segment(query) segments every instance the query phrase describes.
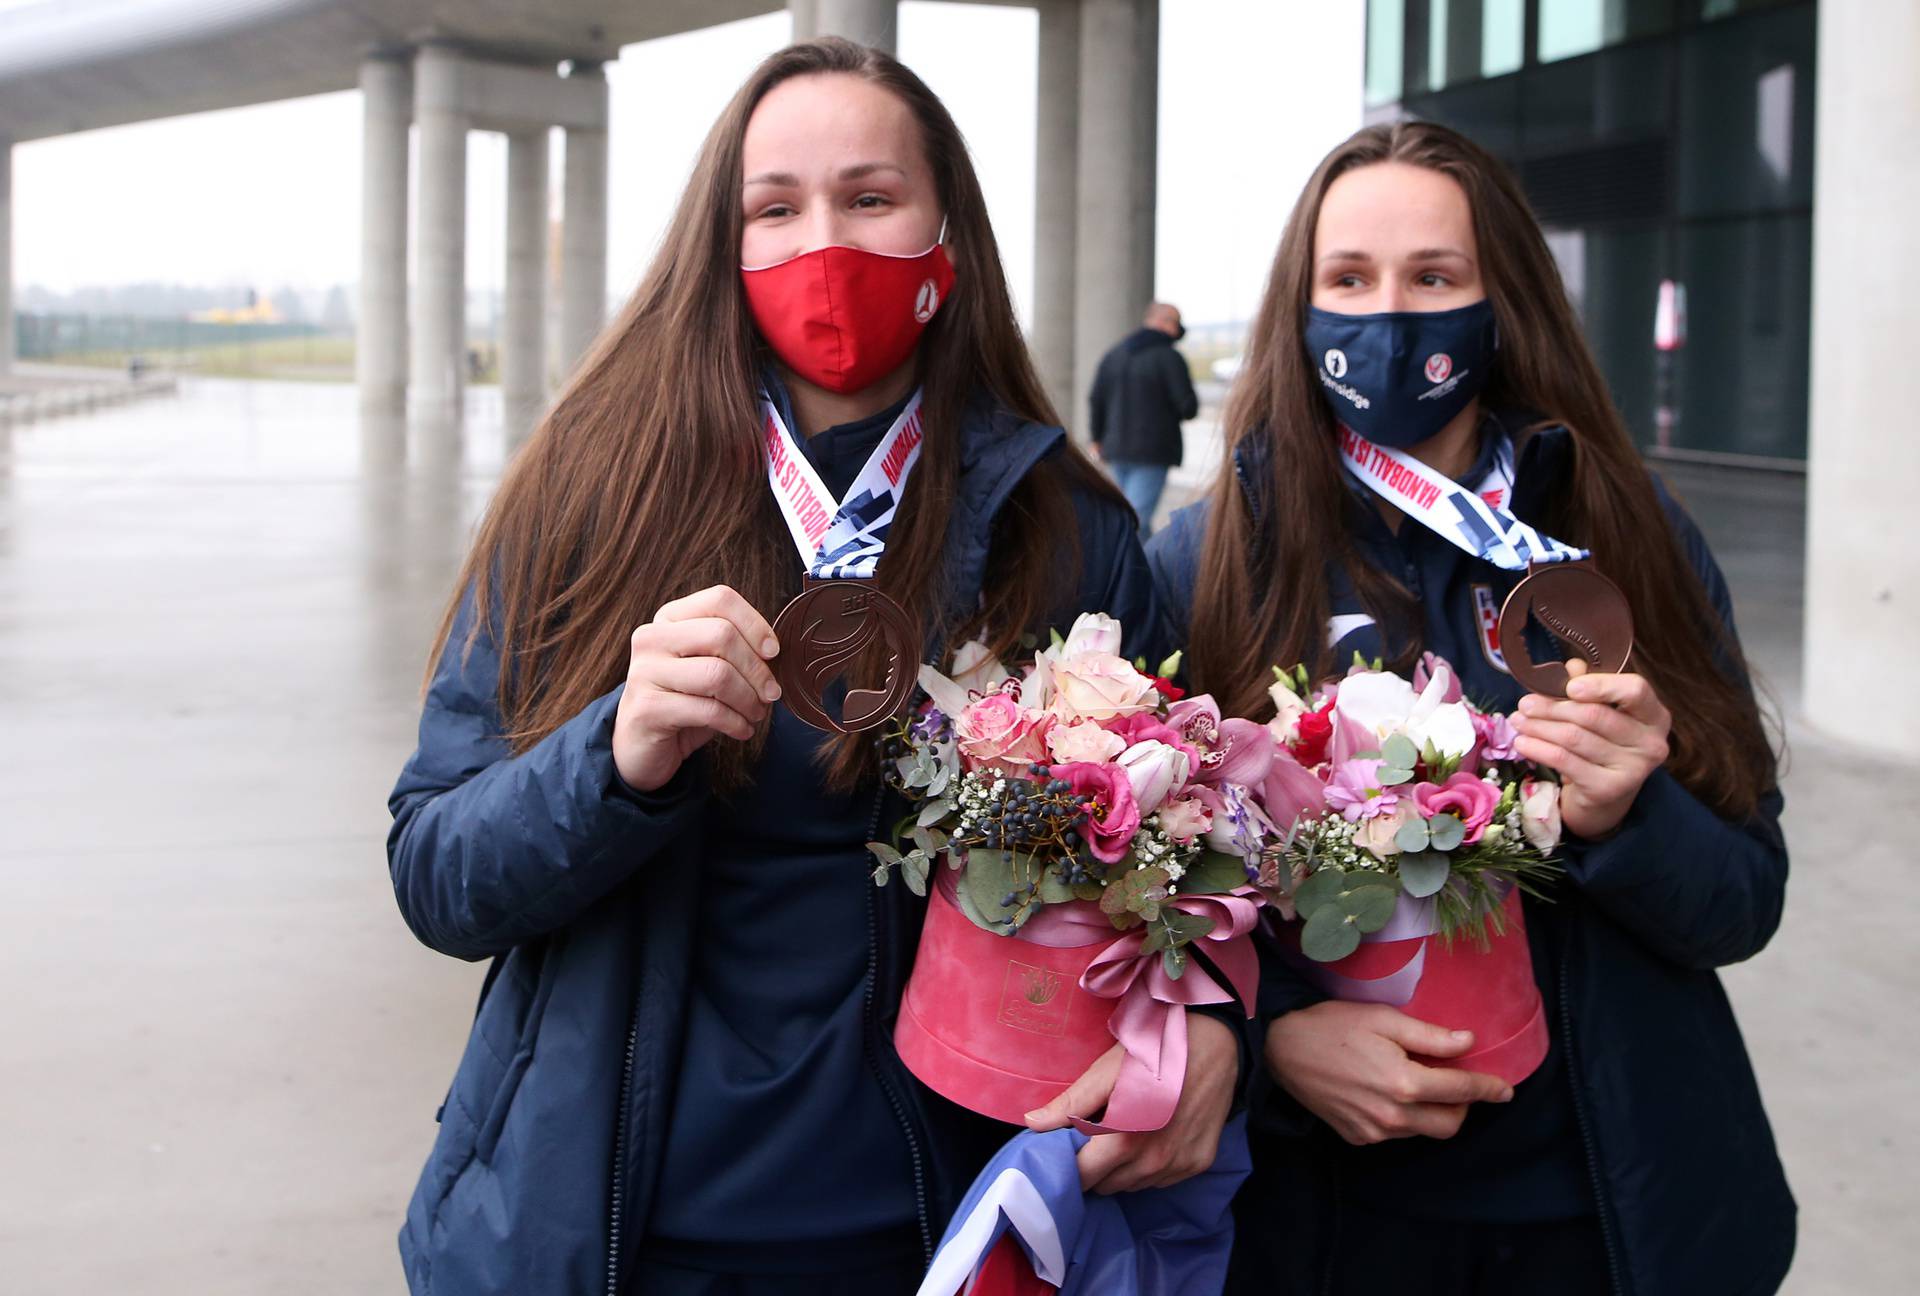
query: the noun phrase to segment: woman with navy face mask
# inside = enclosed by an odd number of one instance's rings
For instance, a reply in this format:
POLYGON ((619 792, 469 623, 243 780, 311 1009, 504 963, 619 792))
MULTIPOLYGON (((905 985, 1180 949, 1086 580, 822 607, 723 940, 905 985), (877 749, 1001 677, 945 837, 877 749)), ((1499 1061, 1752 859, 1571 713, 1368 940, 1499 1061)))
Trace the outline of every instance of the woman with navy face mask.
MULTIPOLYGON (((393 792, 389 863, 401 912, 421 941, 446 954, 493 964, 400 1240, 410 1286, 443 1294, 908 1293, 973 1174, 1013 1131, 944 1102, 902 1068, 891 1038, 923 911, 906 887, 874 888, 867 850, 905 811, 882 787, 872 731, 921 661, 978 633, 1009 652, 1020 637, 1098 610, 1148 633, 1131 651, 1157 652, 1152 584, 1126 503, 1063 437, 1023 348, 977 180, 951 117, 917 77, 882 53, 827 39, 776 53, 755 72, 714 126, 652 268, 508 470, 489 507, 442 628, 416 749, 393 792)), ((1218 1017, 1195 1017, 1181 1110, 1160 1133, 1097 1137, 1080 1152, 1082 1180, 1102 1192, 1173 1180, 1209 1165, 1236 1089, 1242 1042, 1218 1017)), ((1072 1092, 1097 1107, 1115 1067, 1097 1065, 1072 1092)))
POLYGON ((1588 350, 1544 239, 1511 175, 1473 143, 1438 125, 1406 123, 1363 129, 1321 163, 1288 222, 1225 419, 1230 462, 1206 500, 1178 514, 1149 552, 1195 688, 1214 693, 1230 713, 1255 714, 1277 666, 1304 662, 1317 678, 1376 655, 1404 674, 1428 651, 1447 657, 1477 704, 1517 714, 1518 753, 1560 773, 1567 873, 1548 904, 1527 901, 1526 924, 1552 1039, 1544 1064, 1520 1083, 1416 1061, 1466 1056, 1477 1042, 1383 1005, 1327 1001, 1276 957, 1264 969, 1265 1067, 1254 1096, 1255 1176, 1241 1196, 1235 1290, 1263 1293, 1761 1293, 1776 1289, 1792 1256, 1795 1212, 1735 1021, 1713 970, 1759 952, 1780 919, 1787 868, 1773 751, 1753 698, 1723 579, 1697 527, 1640 460, 1588 350), (1494 624, 1519 578, 1427 491, 1394 489, 1416 481, 1471 490, 1503 517, 1584 550, 1626 595, 1637 637, 1626 671, 1576 675, 1565 699, 1531 694, 1510 674, 1494 624))

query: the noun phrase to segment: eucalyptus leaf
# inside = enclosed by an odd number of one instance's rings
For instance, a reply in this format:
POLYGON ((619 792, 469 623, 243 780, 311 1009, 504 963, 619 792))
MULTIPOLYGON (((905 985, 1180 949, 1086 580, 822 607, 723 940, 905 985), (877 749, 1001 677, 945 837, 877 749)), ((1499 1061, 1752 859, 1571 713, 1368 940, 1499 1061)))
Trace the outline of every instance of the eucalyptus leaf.
POLYGON ((1387 738, 1381 746, 1381 757, 1390 768, 1411 770, 1418 762, 1420 754, 1411 740, 1405 734, 1397 733, 1387 738))
POLYGON ((1382 788, 1401 786, 1413 780, 1414 772, 1409 768, 1395 768, 1383 765, 1374 776, 1382 788))
POLYGON ((1228 893, 1249 883, 1244 862, 1240 856, 1208 849, 1188 865, 1179 883, 1180 893, 1194 895, 1228 893))
POLYGON ((991 922, 1013 916, 1002 902, 1005 896, 1014 890, 1012 857, 1005 851, 974 849, 969 852, 968 863, 962 877, 961 890, 968 895, 978 912, 991 922))
POLYGON ((1371 934, 1385 928, 1392 915, 1398 898, 1396 889, 1382 882, 1358 885, 1342 894, 1338 903, 1339 907, 1352 921, 1354 928, 1362 934, 1371 934))
POLYGON ((884 843, 876 842, 868 842, 867 847, 868 851, 872 854, 882 867, 889 867, 899 864, 902 859, 901 853, 893 847, 884 843))
POLYGON ((922 807, 917 817, 917 826, 926 827, 939 823, 954 811, 956 804, 953 800, 946 798, 936 798, 922 807))
POLYGON ((1187 968, 1188 958, 1184 951, 1177 948, 1169 948, 1162 955, 1163 970, 1170 979, 1179 980, 1187 968))
POLYGON ((1064 881, 1055 867, 1047 867, 1042 874, 1039 882, 1038 899, 1044 904, 1056 904, 1068 902, 1080 898, 1074 886, 1064 881))
POLYGON ((1402 852, 1419 852, 1427 849, 1430 842, 1430 831, 1428 822, 1416 816, 1410 816, 1396 833, 1395 842, 1402 852))
POLYGON ((926 897, 931 861, 927 855, 919 851, 915 851, 904 857, 901 866, 902 877, 909 889, 915 896, 926 897))
POLYGON ((1216 924, 1213 919, 1204 915, 1189 913, 1176 909, 1170 909, 1163 912, 1162 924, 1169 932, 1175 945, 1187 943, 1204 938, 1213 930, 1216 924))
POLYGON ((1150 924, 1147 930, 1141 946, 1143 953, 1160 953, 1172 947, 1171 934, 1165 924, 1150 924))
POLYGON ((1398 873, 1407 894, 1415 898, 1425 898, 1435 894, 1445 885, 1450 873, 1450 862, 1448 857, 1440 852, 1428 850, 1402 854, 1398 860, 1398 873))
POLYGON ((1345 887, 1346 875, 1343 870, 1332 866, 1324 866, 1316 870, 1297 887, 1293 896, 1296 911, 1301 917, 1310 919, 1323 906, 1333 901, 1345 887))
POLYGON ((936 828, 920 826, 913 829, 909 835, 918 849, 930 855, 938 853, 946 847, 948 840, 947 834, 936 828))
POLYGON ((1450 851, 1461 845, 1465 836, 1465 828, 1463 822, 1454 814, 1441 814, 1433 817, 1428 824, 1432 849, 1440 851, 1450 851))
POLYGON ((876 887, 884 887, 888 880, 890 870, 888 865, 882 864, 875 867, 872 872, 872 879, 876 887))
POLYGON ((1336 905, 1328 905, 1318 909, 1301 930, 1301 949, 1306 956, 1319 962, 1333 962, 1350 955, 1359 946, 1361 934, 1336 905))

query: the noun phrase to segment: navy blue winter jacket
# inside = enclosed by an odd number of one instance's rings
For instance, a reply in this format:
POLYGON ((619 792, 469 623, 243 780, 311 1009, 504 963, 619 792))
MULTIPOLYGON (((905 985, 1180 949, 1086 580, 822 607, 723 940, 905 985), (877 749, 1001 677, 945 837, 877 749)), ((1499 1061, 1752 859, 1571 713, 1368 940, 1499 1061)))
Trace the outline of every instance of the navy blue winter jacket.
MULTIPOLYGON (((1583 1161, 1608 1252, 1612 1290, 1625 1296, 1767 1293, 1776 1290, 1792 1259, 1796 1215, 1743 1041, 1714 969, 1753 956, 1769 941, 1781 917, 1788 863, 1775 791, 1747 823, 1724 822, 1666 773, 1658 770, 1644 786, 1618 834, 1598 844, 1568 843, 1567 876, 1553 903, 1527 907, 1530 939, 1549 942, 1559 984, 1541 987, 1555 1003, 1583 1161)), ((1482 608, 1497 608, 1518 577, 1475 559, 1411 522, 1396 536, 1357 485, 1349 517, 1363 555, 1412 590, 1425 618, 1423 645, 1456 665, 1469 697, 1510 710, 1522 690, 1485 652, 1482 608)), ((1255 1143, 1260 1176, 1324 1177, 1348 1150, 1264 1076, 1255 1088, 1253 1118, 1270 1136, 1255 1143)), ((1207 521, 1206 503, 1180 511, 1150 545, 1149 556, 1176 638, 1186 629, 1207 521)), ((1523 439, 1512 508, 1536 523, 1570 471, 1570 437, 1551 428, 1523 439)), ((1732 627, 1729 590, 1698 528, 1661 488, 1666 518, 1715 610, 1732 627)), ((1277 959, 1263 961, 1262 1020, 1317 1001, 1320 995, 1277 959)), ((1336 1233, 1338 1220, 1293 1215, 1279 1246, 1305 1246, 1336 1233)), ((1386 652, 1376 625, 1350 630, 1336 645, 1337 660, 1386 652)), ((1332 616, 1365 612, 1343 573, 1332 564, 1332 616)), ((1289 1201, 1337 1212, 1332 1194, 1288 1191, 1289 1201)), ((1245 472, 1239 475, 1257 517, 1264 506, 1245 472)))
MULTIPOLYGON (((624 793, 611 758, 611 730, 622 690, 616 687, 522 755, 510 755, 495 702, 499 658, 484 632, 463 664, 461 647, 475 614, 470 602, 460 612, 426 698, 417 747, 391 796, 390 870, 401 913, 423 943, 458 958, 496 960, 399 1240, 413 1293, 578 1296, 625 1291, 655 1190, 669 1112, 701 1095, 675 1094, 707 798, 696 759, 660 793, 642 800, 624 793)), ((891 1045, 892 1026, 917 942, 924 904, 899 885, 865 889, 870 909, 868 1024, 872 1061, 893 1100, 913 1157, 920 1227, 930 1246, 977 1171, 1009 1131, 933 1096, 903 1069, 891 1045)), ((977 408, 963 427, 962 471, 948 509, 949 609, 964 612, 978 604, 995 517, 1022 476, 1063 443, 1063 432, 977 408)), ((1075 497, 1083 573, 1075 606, 1061 610, 1062 625, 1079 611, 1104 611, 1139 629, 1158 624, 1152 583, 1128 508, 1119 499, 1084 492, 1075 497)), ((793 1120, 833 1121, 835 1111, 794 1111, 793 1120)))

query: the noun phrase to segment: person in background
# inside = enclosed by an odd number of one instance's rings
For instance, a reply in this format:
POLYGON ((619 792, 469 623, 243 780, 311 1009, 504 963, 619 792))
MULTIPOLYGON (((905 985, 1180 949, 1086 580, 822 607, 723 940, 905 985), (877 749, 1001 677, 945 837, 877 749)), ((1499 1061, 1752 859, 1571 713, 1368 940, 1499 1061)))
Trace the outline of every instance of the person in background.
POLYGON ((1151 523, 1171 467, 1182 463, 1182 423, 1198 414, 1198 399, 1184 358, 1173 346, 1186 333, 1177 308, 1157 301, 1148 307, 1142 325, 1107 352, 1098 366, 1091 392, 1090 438, 1096 453, 1106 464, 1138 516, 1143 540, 1151 531, 1151 523))

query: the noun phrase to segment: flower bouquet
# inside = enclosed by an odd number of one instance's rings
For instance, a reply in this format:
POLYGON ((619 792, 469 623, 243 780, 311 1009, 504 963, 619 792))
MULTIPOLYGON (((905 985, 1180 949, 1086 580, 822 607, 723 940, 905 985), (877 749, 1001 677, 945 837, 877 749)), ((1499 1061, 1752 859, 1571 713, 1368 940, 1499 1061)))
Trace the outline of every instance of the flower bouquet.
POLYGON ((1411 681, 1358 662, 1346 677, 1313 691, 1303 670, 1275 671, 1273 731, 1290 762, 1319 785, 1320 805, 1306 793, 1283 847, 1270 858, 1259 879, 1262 890, 1284 918, 1283 947, 1334 998, 1392 1004, 1423 1020, 1476 1033, 1475 1051, 1444 1064, 1491 1073, 1515 1083, 1538 1066, 1547 1048, 1545 1018, 1527 944, 1519 895, 1536 894, 1561 871, 1549 858, 1559 843, 1558 785, 1515 754, 1513 729, 1504 715, 1484 713, 1465 701, 1449 665, 1428 653, 1411 681))
POLYGON ((975 643, 959 651, 948 674, 923 667, 924 704, 882 741, 889 779, 917 805, 890 844, 872 843, 877 885, 897 870, 907 885, 931 899, 895 1036, 903 1061, 929 1087, 972 1109, 1016 1124, 1075 1080, 1118 1039, 1126 1054, 1102 1124, 1076 1123, 1088 1130, 1161 1128, 1173 1114, 1185 1070, 1187 1005, 1234 1002, 1251 1012, 1258 962, 1250 940, 1262 899, 1254 884, 1262 860, 1283 838, 1260 806, 1279 748, 1266 725, 1223 717, 1210 697, 1186 698, 1164 678, 1177 668, 1177 654, 1156 677, 1118 655, 1122 628, 1110 617, 1087 614, 1015 673, 975 643))

